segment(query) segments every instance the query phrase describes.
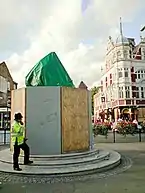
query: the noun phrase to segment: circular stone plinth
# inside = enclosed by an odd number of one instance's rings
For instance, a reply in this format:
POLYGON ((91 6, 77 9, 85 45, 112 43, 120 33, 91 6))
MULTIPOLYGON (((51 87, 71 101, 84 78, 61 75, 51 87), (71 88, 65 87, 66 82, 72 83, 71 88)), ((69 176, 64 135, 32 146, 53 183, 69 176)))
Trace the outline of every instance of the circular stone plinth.
POLYGON ((19 171, 14 171, 12 165, 12 155, 9 149, 4 150, 0 151, 0 170, 1 172, 12 173, 30 175, 55 175, 59 176, 65 175, 63 176, 74 175, 80 175, 80 174, 101 172, 115 167, 120 164, 121 158, 120 154, 114 151, 99 150, 95 150, 82 153, 68 154, 59 155, 53 156, 34 156, 30 158, 34 161, 34 164, 27 166, 23 165, 23 157, 20 157, 20 162, 22 170, 23 171, 17 172, 19 171))

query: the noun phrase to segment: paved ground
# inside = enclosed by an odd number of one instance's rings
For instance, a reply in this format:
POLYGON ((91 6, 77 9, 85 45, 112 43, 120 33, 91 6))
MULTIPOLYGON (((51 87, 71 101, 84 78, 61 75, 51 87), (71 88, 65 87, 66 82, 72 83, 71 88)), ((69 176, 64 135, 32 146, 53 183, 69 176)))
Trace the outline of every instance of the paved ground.
POLYGON ((123 143, 125 144, 97 144, 96 146, 100 148, 104 148, 113 149, 117 150, 122 153, 122 154, 131 158, 133 162, 133 166, 125 172, 104 178, 101 179, 97 178, 89 179, 86 181, 78 181, 66 183, 48 184, 25 184, 27 185, 19 184, 10 184, 0 185, 0 193, 16 193, 14 192, 21 193, 34 193, 32 192, 39 193, 145 193, 145 143, 140 143, 142 144, 137 143, 127 144, 123 143))

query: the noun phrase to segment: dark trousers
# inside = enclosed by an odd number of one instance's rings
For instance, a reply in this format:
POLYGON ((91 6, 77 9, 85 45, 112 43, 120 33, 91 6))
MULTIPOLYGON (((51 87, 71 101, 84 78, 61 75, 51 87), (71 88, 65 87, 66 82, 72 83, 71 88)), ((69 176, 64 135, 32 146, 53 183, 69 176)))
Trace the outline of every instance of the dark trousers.
POLYGON ((29 147, 26 143, 24 143, 20 145, 15 144, 17 145, 14 145, 14 149, 13 160, 13 167, 15 168, 19 168, 18 160, 19 158, 20 153, 20 149, 22 149, 24 152, 24 164, 27 164, 29 161, 29 156, 30 152, 29 147))

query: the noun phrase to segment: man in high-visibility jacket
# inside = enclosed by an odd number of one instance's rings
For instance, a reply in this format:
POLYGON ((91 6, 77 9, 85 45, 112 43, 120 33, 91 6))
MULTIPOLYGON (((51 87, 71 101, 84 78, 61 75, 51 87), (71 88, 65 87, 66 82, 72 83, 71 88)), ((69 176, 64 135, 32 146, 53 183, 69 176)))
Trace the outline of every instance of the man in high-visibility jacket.
POLYGON ((11 134, 11 140, 14 146, 13 161, 13 169, 19 171, 23 170, 19 167, 18 158, 19 160, 20 150, 21 148, 24 152, 24 164, 27 165, 32 163, 34 162, 29 160, 29 156, 30 152, 29 147, 26 143, 25 134, 25 128, 24 128, 22 120, 23 116, 22 117, 21 113, 16 113, 15 116, 14 121, 12 125, 11 134))

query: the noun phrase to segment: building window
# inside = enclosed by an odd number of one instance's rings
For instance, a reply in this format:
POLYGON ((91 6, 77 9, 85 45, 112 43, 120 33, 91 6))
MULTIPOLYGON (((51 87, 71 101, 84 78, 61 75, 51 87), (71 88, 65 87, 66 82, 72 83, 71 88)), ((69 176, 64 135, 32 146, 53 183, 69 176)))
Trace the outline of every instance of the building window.
POLYGON ((0 91, 4 93, 7 93, 7 81, 4 77, 0 76, 0 91))
POLYGON ((141 79, 145 78, 145 71, 143 70, 138 70, 140 71, 136 71, 136 73, 137 79, 141 79))
POLYGON ((140 79, 140 74, 138 72, 137 76, 137 79, 140 79))
POLYGON ((128 57, 128 51, 126 49, 124 52, 124 58, 127 59, 128 57))
POLYGON ((10 82, 7 82, 7 90, 10 91, 10 82))
POLYGON ((14 90, 17 89, 17 85, 18 84, 14 83, 14 90))
POLYGON ((136 98, 140 98, 139 93, 139 87, 136 87, 136 98))
POLYGON ((120 71, 118 75, 120 79, 122 76, 123 78, 123 75, 121 71, 120 71))
POLYGON ((127 79, 129 76, 129 69, 128 68, 124 68, 124 75, 127 79))
POLYGON ((125 71, 125 76, 127 79, 128 75, 128 71, 125 71))
POLYGON ((145 50, 143 50, 142 55, 142 59, 145 60, 145 50))
POLYGON ((132 52, 133 51, 129 50, 129 57, 132 58, 132 52))
POLYGON ((119 50, 117 53, 117 59, 120 59, 121 57, 121 52, 119 50))
POLYGON ((122 68, 117 70, 120 71, 118 73, 118 77, 121 78, 123 77, 122 68))
POLYGON ((119 87, 119 98, 124 98, 123 89, 123 87, 119 87))
POLYGON ((128 86, 126 86, 125 89, 126 98, 130 98, 130 87, 128 86))
POLYGON ((145 98, 145 91, 144 93, 145 89, 144 87, 141 87, 141 98, 145 98))
POLYGON ((110 74, 110 85, 112 85, 112 74, 110 74))

